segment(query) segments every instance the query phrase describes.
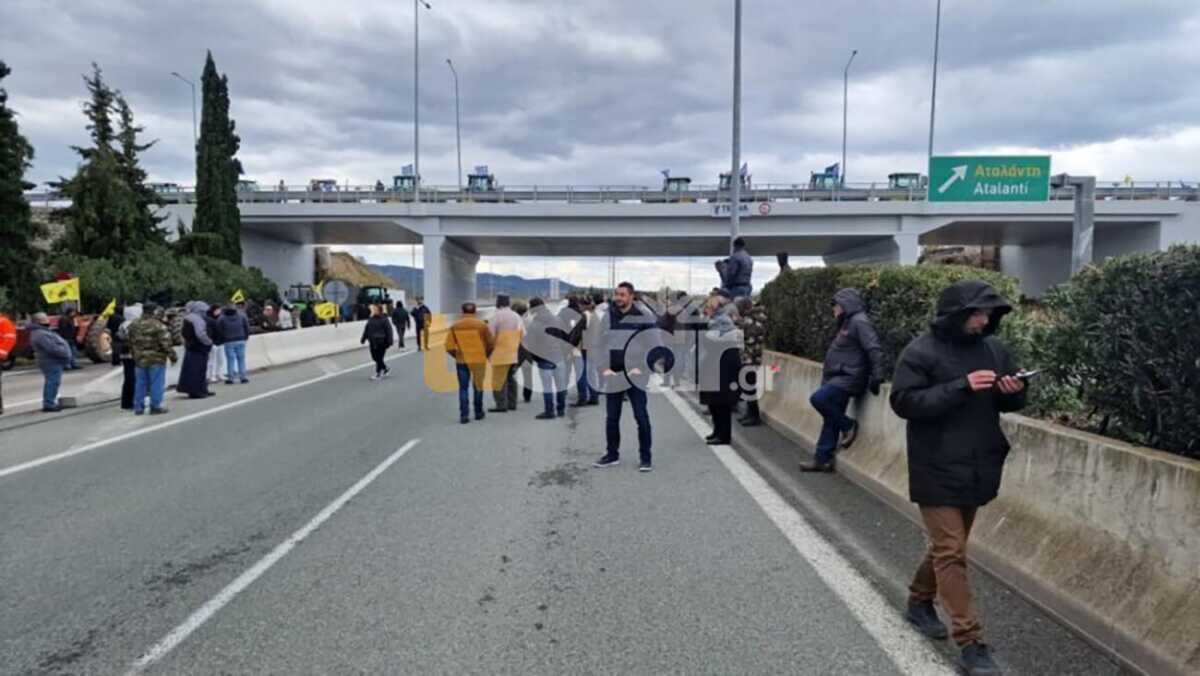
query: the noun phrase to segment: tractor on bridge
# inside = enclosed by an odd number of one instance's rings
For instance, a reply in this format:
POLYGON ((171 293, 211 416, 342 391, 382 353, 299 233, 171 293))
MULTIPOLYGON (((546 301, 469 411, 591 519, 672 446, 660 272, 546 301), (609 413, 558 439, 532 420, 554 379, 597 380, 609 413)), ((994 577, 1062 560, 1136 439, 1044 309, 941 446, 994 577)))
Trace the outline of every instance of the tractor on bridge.
POLYGON ((669 203, 694 202, 695 198, 690 195, 691 181, 690 177, 671 177, 668 170, 663 170, 664 176, 661 195, 647 194, 642 201, 650 203, 669 203))
MULTIPOLYGON (((718 190, 720 194, 709 200, 711 203, 728 202, 728 199, 721 197, 721 194, 729 193, 732 189, 733 185, 731 172, 720 172, 719 177, 718 190)), ((739 173, 740 177, 740 201, 745 202, 749 202, 756 201, 751 190, 751 175, 744 170, 739 173)))

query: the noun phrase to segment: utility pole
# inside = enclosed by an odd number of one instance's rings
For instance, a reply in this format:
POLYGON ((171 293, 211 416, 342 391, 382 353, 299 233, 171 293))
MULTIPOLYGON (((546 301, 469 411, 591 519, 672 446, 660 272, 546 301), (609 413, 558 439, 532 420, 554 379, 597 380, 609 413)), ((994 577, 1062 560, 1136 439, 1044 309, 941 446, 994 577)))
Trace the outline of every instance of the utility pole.
POLYGON ((192 104, 193 130, 193 146, 194 154, 198 152, 197 146, 198 146, 197 108, 195 86, 194 82, 184 77, 177 72, 172 72, 171 75, 189 85, 191 90, 192 104))
POLYGON ((844 72, 843 122, 842 157, 842 161, 840 169, 840 183, 843 188, 845 187, 845 180, 847 160, 846 150, 847 144, 848 97, 848 73, 852 62, 857 53, 857 50, 853 50, 845 67, 844 72))
POLYGON ((731 182, 731 213, 729 253, 733 253, 733 241, 739 237, 740 229, 740 196, 741 190, 740 153, 741 101, 741 28, 742 0, 735 0, 733 102, 731 182))
POLYGON ((414 0, 414 147, 415 197, 419 202, 420 196, 420 190, 421 176, 419 164, 419 6, 423 5, 429 11, 432 6, 424 0, 414 0))
POLYGON ((934 138, 937 78, 940 36, 940 20, 941 0, 937 0, 935 27, 934 53, 931 98, 930 121, 928 147, 928 158, 932 158, 934 138))
POLYGON ((461 149, 461 125, 459 95, 459 83, 457 73, 451 60, 447 57, 446 61, 454 77, 455 93, 456 129, 457 164, 458 170, 458 187, 461 195, 463 189, 462 178, 461 149))

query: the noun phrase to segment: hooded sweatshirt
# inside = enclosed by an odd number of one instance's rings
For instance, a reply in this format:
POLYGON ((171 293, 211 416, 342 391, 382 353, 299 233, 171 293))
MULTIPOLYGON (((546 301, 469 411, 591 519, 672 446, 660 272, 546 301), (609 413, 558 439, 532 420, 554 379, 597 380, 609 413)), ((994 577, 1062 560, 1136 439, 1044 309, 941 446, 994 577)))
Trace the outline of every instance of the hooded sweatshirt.
POLYGON ((208 332, 208 325, 206 316, 209 308, 208 304, 202 301, 193 301, 185 305, 186 312, 185 321, 189 330, 184 332, 184 339, 192 350, 207 352, 212 347, 213 341, 208 332))
POLYGON ((143 312, 143 308, 140 304, 136 304, 125 307, 123 315, 123 320, 117 332, 117 336, 120 346, 120 355, 123 360, 133 360, 132 353, 128 330, 130 325, 142 316, 143 312))
POLYGON ((218 326, 224 342, 229 343, 247 340, 250 334, 247 318, 233 306, 223 308, 222 314, 218 321, 218 326))
POLYGON ((994 334, 1011 307, 990 285, 976 279, 956 282, 942 293, 931 329, 909 344, 899 358, 894 376, 890 403, 897 415, 907 420, 907 445, 910 499, 922 506, 980 507, 996 497, 1009 444, 1000 427, 1000 412, 1020 410, 1025 404, 1025 391, 1008 396, 995 389, 973 393, 966 376, 977 370, 994 370, 1000 377, 1018 372, 1011 353, 994 334), (992 310, 991 320, 981 335, 967 335, 963 329, 967 318, 977 309, 992 310))
POLYGON ((822 384, 833 385, 855 396, 861 395, 871 381, 882 382, 884 378, 883 352, 880 340, 874 326, 865 311, 865 304, 859 292, 851 287, 836 292, 832 300, 844 310, 839 320, 837 333, 826 354, 823 366, 822 384))

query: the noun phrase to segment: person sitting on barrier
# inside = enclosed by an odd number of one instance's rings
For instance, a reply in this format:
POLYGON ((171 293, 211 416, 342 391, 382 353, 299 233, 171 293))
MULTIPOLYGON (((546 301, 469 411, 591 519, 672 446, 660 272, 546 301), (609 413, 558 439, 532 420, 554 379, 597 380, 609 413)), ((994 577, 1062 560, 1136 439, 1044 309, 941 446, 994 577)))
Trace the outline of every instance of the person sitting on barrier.
POLYGON ((1011 305, 985 282, 967 279, 953 284, 942 293, 930 329, 907 346, 897 361, 890 400, 893 411, 907 422, 907 451, 910 499, 917 504, 931 543, 911 583, 906 619, 928 637, 944 639, 948 630, 938 617, 932 601, 937 597, 952 619, 952 637, 962 650, 960 665, 970 674, 995 674, 999 672, 983 639, 983 630, 972 606, 966 559, 967 543, 978 508, 997 497, 1009 444, 1000 426, 1000 413, 1020 410, 1026 403, 1026 388, 1009 349, 994 335, 1011 305))
POLYGON ((468 388, 473 388, 473 399, 475 420, 483 420, 485 416, 483 404, 483 391, 488 361, 493 348, 491 336, 487 325, 476 316, 476 307, 474 303, 467 302, 462 305, 462 317, 451 326, 446 337, 445 347, 447 354, 455 358, 459 389, 459 401, 460 423, 465 424, 470 423, 468 400, 468 388))
POLYGON ((882 345, 873 324, 868 316, 860 293, 856 289, 846 288, 835 293, 832 303, 833 313, 837 320, 837 333, 825 356, 821 386, 810 396, 810 403, 820 414, 824 421, 815 451, 814 462, 800 464, 801 472, 834 472, 837 448, 848 449, 857 438, 857 422, 845 414, 851 397, 861 396, 867 390, 877 395, 884 377, 882 345))

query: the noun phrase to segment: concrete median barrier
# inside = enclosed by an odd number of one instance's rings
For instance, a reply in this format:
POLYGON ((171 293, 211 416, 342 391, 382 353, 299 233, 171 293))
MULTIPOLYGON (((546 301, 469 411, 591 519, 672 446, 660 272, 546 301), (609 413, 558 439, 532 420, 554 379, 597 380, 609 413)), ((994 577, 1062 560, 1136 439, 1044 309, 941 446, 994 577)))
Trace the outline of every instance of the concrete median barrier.
MULTIPOLYGON (((1200 552, 1200 462, 1016 415, 1005 415, 1002 424, 1012 445, 999 498, 981 511, 972 534, 971 560, 1129 666, 1149 674, 1200 674, 1200 552)), ((887 385, 878 397, 867 395, 855 401, 851 414, 860 422, 860 436, 854 447, 838 455, 838 471, 916 521, 918 512, 908 499, 905 423, 890 410, 887 385)), ((816 362, 766 350, 763 363, 776 371, 760 405, 771 426, 811 451, 822 423, 807 401, 820 384, 821 368, 816 362)))

